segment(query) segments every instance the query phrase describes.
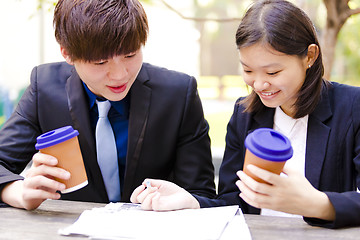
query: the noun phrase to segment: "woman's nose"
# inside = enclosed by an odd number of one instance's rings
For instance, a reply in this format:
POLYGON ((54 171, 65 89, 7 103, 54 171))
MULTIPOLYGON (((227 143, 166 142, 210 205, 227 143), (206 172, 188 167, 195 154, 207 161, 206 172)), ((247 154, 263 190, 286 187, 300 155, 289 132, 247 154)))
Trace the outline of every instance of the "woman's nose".
POLYGON ((257 91, 261 91, 265 90, 270 86, 269 82, 266 81, 262 79, 256 79, 255 81, 254 79, 253 88, 257 91))

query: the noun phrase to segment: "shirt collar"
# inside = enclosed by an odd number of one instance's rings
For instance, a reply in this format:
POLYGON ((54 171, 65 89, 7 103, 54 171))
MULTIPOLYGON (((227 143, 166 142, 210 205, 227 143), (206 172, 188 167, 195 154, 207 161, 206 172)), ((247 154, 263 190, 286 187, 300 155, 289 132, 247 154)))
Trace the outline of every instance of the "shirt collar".
POLYGON ((307 125, 308 117, 308 115, 298 119, 295 119, 291 117, 284 113, 282 109, 278 106, 275 111, 274 118, 274 123, 280 131, 286 135, 290 134, 296 122, 301 122, 305 124, 305 126, 307 125))
MULTIPOLYGON (((129 93, 128 93, 126 97, 120 101, 110 101, 112 107, 114 107, 116 111, 122 115, 128 115, 129 103, 129 98, 130 100, 129 93)), ((102 101, 107 100, 107 99, 100 97, 97 96, 92 92, 91 91, 83 81, 83 85, 86 91, 88 97, 90 110, 91 109, 93 108, 95 104, 97 99, 102 101)))

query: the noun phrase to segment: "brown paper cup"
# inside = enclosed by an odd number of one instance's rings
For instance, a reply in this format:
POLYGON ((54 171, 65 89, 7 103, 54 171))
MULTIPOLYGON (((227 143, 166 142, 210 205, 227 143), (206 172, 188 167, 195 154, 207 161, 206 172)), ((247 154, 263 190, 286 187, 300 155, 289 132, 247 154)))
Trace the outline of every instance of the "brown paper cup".
POLYGON ((248 165, 251 164, 279 175, 281 173, 286 161, 275 161, 267 160, 260 158, 256 156, 247 149, 245 154, 245 158, 243 170, 244 172, 255 180, 262 183, 267 183, 267 182, 257 177, 250 172, 247 168, 248 165))
POLYGON ((74 137, 66 141, 50 147, 46 148, 40 150, 40 152, 54 156, 58 159, 58 167, 62 168, 70 172, 71 176, 68 180, 58 179, 56 177, 56 180, 65 184, 67 188, 61 192, 64 193, 68 193, 80 189, 88 184, 87 177, 84 165, 83 160, 78 141, 78 137, 74 137))

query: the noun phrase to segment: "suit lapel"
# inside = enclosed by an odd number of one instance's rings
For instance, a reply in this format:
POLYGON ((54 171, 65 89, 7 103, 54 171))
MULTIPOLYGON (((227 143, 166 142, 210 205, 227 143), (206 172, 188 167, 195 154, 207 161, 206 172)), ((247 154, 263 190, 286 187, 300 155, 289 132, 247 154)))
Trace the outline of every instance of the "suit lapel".
POLYGON ((91 130, 89 116, 89 109, 88 102, 86 98, 86 95, 83 88, 82 82, 77 74, 74 69, 72 76, 71 74, 66 84, 66 88, 68 96, 68 100, 69 108, 72 119, 74 123, 74 128, 78 130, 80 134, 79 136, 84 136, 84 142, 87 146, 91 146, 95 144, 94 141, 93 136, 91 136, 91 130))
POLYGON ((324 92, 320 101, 318 105, 313 113, 309 115, 307 137, 306 151, 305 174, 306 177, 315 188, 319 188, 319 181, 321 174, 323 163, 325 158, 326 150, 331 128, 323 123, 332 116, 332 112, 330 107, 330 103, 328 94, 324 88, 323 90, 324 92))
POLYGON ((132 189, 132 185, 136 176, 136 172, 143 142, 144 138, 144 134, 146 129, 148 117, 152 91, 150 87, 144 84, 150 79, 145 69, 144 64, 137 78, 133 84, 130 92, 131 96, 130 105, 129 126, 128 133, 129 138, 128 141, 128 145, 126 165, 123 194, 122 197, 126 199, 130 197, 132 189))
POLYGON ((66 85, 66 89, 68 96, 68 103, 71 117, 73 121, 74 125, 73 127, 79 131, 79 136, 78 136, 84 161, 87 168, 87 172, 90 183, 95 185, 97 190, 102 189, 102 191, 97 193, 101 194, 102 198, 107 199, 107 195, 105 189, 101 173, 97 163, 96 152, 95 140, 93 135, 90 123, 89 112, 89 107, 87 97, 83 87, 82 82, 74 68, 72 75, 68 79, 66 85))
MULTIPOLYGON (((253 118, 254 120, 253 124, 250 127, 247 133, 247 135, 251 133, 253 131, 259 128, 273 128, 275 108, 267 108, 267 106, 264 110, 256 113, 253 118)), ((248 209, 249 213, 256 214, 260 214, 260 209, 253 207, 249 205, 248 209)))
POLYGON ((253 127, 252 125, 249 131, 248 134, 258 128, 273 128, 275 108, 265 108, 265 110, 260 112, 257 112, 254 116, 254 118, 255 122, 253 127))

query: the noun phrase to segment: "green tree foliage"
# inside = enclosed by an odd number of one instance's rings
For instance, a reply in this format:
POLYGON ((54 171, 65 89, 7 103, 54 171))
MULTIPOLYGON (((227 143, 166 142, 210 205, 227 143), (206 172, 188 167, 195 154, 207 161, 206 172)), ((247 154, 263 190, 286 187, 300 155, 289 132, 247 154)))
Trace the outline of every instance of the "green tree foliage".
POLYGON ((338 37, 338 43, 336 48, 335 65, 333 71, 334 80, 348 83, 354 85, 360 85, 360 30, 360 16, 352 16, 348 21, 343 28, 338 37))
MULTIPOLYGON (((194 12, 194 16, 182 16, 186 20, 193 20, 201 35, 200 45, 210 46, 210 52, 201 57, 203 63, 201 63, 202 72, 206 74, 211 74, 220 75, 222 71, 227 74, 234 74, 236 71, 235 66, 231 66, 230 62, 234 62, 236 56, 229 52, 225 54, 229 60, 223 59, 219 62, 227 62, 228 64, 224 67, 219 66, 215 59, 221 57, 221 52, 226 50, 225 45, 230 45, 234 42, 232 36, 235 28, 252 0, 217 0, 207 1, 207 4, 203 4, 203 1, 197 0, 193 0, 194 12), (220 53, 216 49, 220 47, 220 53), (232 38, 226 41, 225 38, 232 38)), ((360 85, 360 30, 360 16, 357 14, 352 16, 347 20, 342 20, 346 25, 338 24, 341 29, 338 36, 335 32, 336 39, 330 46, 327 42, 323 42, 323 52, 325 59, 332 56, 333 48, 335 52, 334 66, 331 71, 331 78, 336 81, 347 82, 353 84, 360 85)), ((337 17, 342 17, 341 12, 352 11, 360 7, 360 0, 288 0, 302 7, 308 8, 307 11, 315 24, 319 22, 329 22, 320 28, 317 26, 320 36, 325 34, 325 38, 329 39, 325 33, 330 21, 336 22, 337 17), (327 7, 327 14, 323 14, 319 15, 316 9, 324 7, 324 3, 327 7)), ((51 11, 56 4, 57 0, 38 0, 38 9, 47 8, 51 11)), ((173 11, 177 14, 181 16, 181 13, 171 7, 167 0, 140 0, 141 3, 148 4, 152 4, 159 2, 168 7, 169 11, 173 11)), ((331 58, 327 66, 331 69, 332 62, 331 58)), ((354 12, 347 12, 347 14, 354 14, 354 12)), ((233 47, 230 51, 234 51, 233 47)))

